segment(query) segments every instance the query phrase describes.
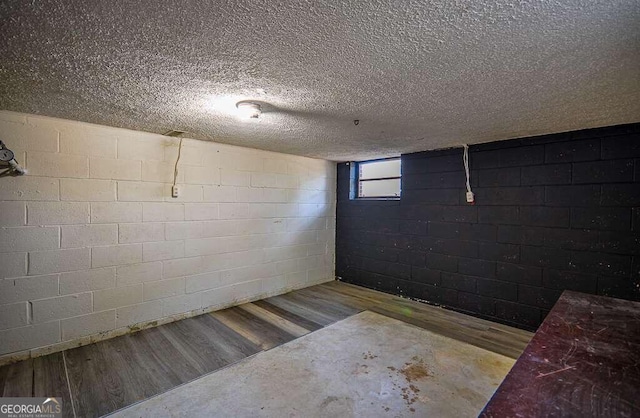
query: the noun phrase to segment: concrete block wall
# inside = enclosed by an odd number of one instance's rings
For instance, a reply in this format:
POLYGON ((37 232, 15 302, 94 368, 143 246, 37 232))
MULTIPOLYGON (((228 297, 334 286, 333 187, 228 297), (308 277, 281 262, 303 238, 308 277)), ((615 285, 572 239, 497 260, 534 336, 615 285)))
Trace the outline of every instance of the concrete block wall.
POLYGON ((395 201, 349 200, 350 170, 346 164, 338 164, 337 275, 345 281, 442 305, 478 316, 528 329, 537 328, 564 289, 640 301, 640 124, 635 124, 488 143, 470 147, 471 179, 476 198, 476 205, 467 204, 461 148, 402 155, 402 197, 395 201))
POLYGON ((0 138, 14 151, 19 162, 27 168, 28 175, 21 177, 0 177, 0 362, 31 356, 113 336, 151 324, 156 324, 334 279, 335 195, 335 164, 331 162, 188 139, 184 138, 177 179, 181 195, 175 199, 170 195, 180 140, 158 135, 10 112, 0 112, 0 138))

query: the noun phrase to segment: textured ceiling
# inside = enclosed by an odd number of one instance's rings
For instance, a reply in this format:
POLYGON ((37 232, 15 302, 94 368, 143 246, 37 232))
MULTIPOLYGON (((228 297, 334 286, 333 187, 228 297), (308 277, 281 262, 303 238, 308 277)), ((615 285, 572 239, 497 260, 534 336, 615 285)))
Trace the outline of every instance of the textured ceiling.
POLYGON ((0 2, 0 108, 160 133, 173 129, 187 131, 191 137, 269 150, 336 160, 358 159, 546 133, 640 121, 640 3, 636 0, 528 0, 338 1, 248 0, 228 1, 182 0, 144 1, 64 0, 52 1, 31 0, 0 2), (248 99, 264 102, 262 118, 242 123, 235 116, 235 102, 248 99))

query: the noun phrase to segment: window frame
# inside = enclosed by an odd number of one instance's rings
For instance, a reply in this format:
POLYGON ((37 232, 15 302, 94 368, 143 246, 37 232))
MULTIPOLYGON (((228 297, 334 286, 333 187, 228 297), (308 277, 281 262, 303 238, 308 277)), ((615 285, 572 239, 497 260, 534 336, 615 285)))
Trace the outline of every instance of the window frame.
POLYGON ((352 188, 351 198, 354 200, 400 200, 402 193, 402 163, 401 156, 389 157, 369 160, 354 162, 351 164, 352 168, 352 188), (364 197, 360 197, 360 183, 368 181, 394 180, 399 178, 400 182, 400 190, 398 196, 386 196, 364 197), (365 164, 387 161, 392 161, 396 160, 400 161, 400 176, 385 177, 366 179, 360 179, 360 165, 365 164))

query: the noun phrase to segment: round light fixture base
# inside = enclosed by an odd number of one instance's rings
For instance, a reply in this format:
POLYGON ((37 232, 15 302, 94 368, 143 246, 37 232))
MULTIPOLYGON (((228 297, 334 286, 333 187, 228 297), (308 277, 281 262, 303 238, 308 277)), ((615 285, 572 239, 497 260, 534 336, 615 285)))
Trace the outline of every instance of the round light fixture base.
POLYGON ((255 119, 259 118, 262 112, 260 104, 248 101, 237 102, 236 106, 238 111, 239 116, 243 119, 255 119))

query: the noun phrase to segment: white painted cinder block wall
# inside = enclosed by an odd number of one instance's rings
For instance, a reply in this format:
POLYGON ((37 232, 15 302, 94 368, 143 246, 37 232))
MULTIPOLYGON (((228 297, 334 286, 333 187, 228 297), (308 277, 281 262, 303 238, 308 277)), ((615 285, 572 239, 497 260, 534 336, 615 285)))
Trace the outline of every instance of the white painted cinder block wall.
POLYGON ((188 139, 184 139, 178 174, 180 198, 171 199, 171 185, 180 139, 78 122, 0 111, 0 138, 14 151, 19 162, 29 170, 26 177, 0 177, 0 361, 33 356, 125 333, 137 327, 160 323, 334 279, 335 199, 335 163, 319 160, 188 139))

